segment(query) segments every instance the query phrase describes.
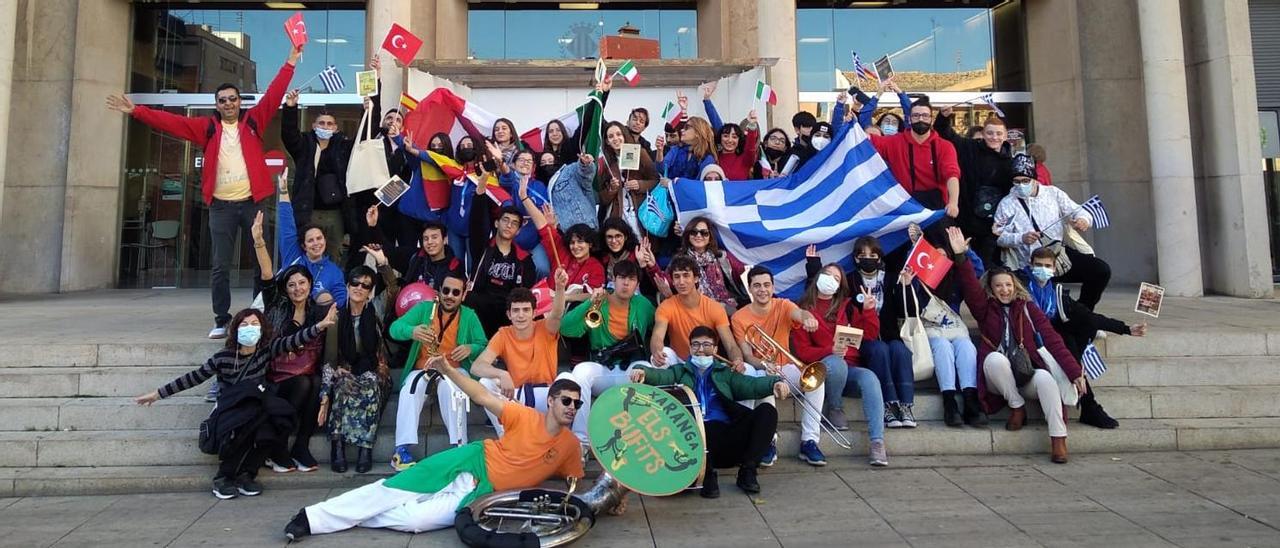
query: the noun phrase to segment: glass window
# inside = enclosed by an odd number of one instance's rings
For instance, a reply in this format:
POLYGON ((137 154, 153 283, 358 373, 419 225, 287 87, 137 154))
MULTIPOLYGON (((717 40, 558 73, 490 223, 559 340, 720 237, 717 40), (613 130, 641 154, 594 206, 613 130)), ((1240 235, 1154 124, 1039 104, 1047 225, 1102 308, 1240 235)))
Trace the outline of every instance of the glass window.
POLYGON ((471 59, 585 59, 597 57, 600 39, 604 36, 616 35, 619 28, 627 24, 638 29, 640 37, 658 40, 661 59, 693 58, 697 57, 696 12, 694 5, 657 9, 607 9, 585 10, 561 9, 523 9, 503 3, 491 4, 472 4, 469 12, 468 29, 468 52, 471 59))

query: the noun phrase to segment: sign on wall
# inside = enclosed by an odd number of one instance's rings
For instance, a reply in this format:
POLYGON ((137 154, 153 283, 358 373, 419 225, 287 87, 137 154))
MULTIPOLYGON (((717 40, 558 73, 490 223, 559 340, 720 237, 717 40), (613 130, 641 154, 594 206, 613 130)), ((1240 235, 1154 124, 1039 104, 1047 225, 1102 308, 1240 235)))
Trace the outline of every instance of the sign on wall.
POLYGON ((1275 158, 1280 157, 1280 114, 1275 111, 1259 111, 1259 117, 1260 137, 1262 153, 1262 158, 1275 158))

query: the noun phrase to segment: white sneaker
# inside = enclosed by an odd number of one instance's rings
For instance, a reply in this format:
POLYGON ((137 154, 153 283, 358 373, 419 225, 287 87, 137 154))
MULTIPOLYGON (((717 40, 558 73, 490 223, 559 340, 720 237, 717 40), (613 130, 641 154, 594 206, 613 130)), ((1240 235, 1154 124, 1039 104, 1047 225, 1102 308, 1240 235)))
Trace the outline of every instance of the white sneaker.
MULTIPOLYGON (((265 464, 269 467, 276 473, 289 473, 295 471, 297 468, 293 466, 283 466, 274 462, 272 459, 266 459, 265 464)), ((292 465, 294 462, 289 462, 288 464, 292 465)))
POLYGON ((210 330, 208 334, 208 339, 224 339, 227 335, 227 331, 225 327, 220 326, 216 326, 210 330))

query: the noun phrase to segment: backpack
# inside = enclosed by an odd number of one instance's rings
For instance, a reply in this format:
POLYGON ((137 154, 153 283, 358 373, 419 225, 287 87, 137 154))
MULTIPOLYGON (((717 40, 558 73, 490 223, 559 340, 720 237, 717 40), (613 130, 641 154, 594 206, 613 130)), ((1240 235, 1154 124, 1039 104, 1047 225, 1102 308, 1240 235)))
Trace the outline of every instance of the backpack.
POLYGON ((669 232, 675 220, 675 214, 667 185, 659 184, 653 188, 636 212, 639 222, 648 233, 657 237, 665 237, 669 232))

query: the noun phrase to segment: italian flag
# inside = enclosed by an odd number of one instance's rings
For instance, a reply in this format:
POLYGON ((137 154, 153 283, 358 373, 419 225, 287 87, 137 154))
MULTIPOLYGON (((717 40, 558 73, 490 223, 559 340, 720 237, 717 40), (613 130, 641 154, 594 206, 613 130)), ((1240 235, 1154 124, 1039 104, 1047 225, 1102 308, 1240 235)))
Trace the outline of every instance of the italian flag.
MULTIPOLYGON (((602 106, 603 96, 601 92, 592 91, 585 102, 573 110, 554 118, 563 124, 568 134, 565 138, 572 139, 576 133, 581 138, 579 143, 581 152, 597 157, 601 154, 601 148, 600 129, 602 125, 602 106)), ((520 138, 530 149, 540 153, 542 149, 547 126, 553 120, 548 120, 542 124, 521 134, 520 138)))
POLYGON ((675 126, 678 122, 681 116, 682 111, 675 103, 669 101, 666 105, 662 112, 662 118, 670 125, 675 126))
POLYGON ((772 88, 767 84, 761 81, 758 81, 755 93, 755 100, 764 101, 770 105, 777 105, 777 97, 772 88))
POLYGON ((615 73, 617 75, 621 75, 627 82, 630 86, 634 86, 640 81, 640 76, 632 60, 628 60, 619 67, 615 73))

